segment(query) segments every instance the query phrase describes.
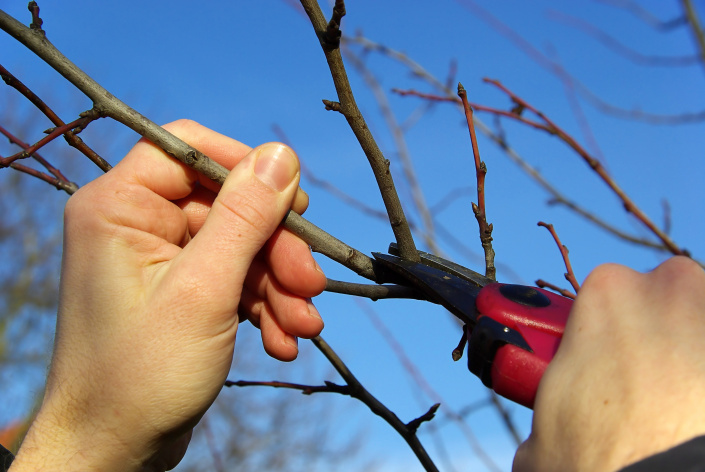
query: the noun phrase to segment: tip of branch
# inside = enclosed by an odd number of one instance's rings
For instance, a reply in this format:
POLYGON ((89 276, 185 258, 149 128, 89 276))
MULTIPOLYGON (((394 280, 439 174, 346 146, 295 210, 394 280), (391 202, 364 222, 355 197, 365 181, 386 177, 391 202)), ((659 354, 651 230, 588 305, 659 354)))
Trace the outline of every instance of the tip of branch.
POLYGON ((457 93, 460 97, 462 94, 466 94, 466 90, 462 84, 463 83, 458 82, 457 91, 457 93))

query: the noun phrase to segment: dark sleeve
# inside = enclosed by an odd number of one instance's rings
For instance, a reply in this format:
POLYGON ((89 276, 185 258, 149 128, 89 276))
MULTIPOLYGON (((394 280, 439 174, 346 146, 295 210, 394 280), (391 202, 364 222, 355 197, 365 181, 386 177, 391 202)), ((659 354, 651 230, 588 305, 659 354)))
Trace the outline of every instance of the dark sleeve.
POLYGON ((0 472, 7 472, 9 469, 14 457, 12 453, 1 445, 0 446, 0 472))
POLYGON ((705 436, 700 436, 681 444, 661 453, 654 455, 621 469, 619 472, 656 472, 667 471, 690 472, 705 472, 705 436))

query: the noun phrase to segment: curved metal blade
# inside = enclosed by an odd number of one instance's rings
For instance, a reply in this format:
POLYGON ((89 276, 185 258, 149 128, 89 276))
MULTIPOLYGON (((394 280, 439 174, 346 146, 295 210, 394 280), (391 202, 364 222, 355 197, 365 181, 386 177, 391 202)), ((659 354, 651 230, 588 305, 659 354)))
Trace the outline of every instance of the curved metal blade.
POLYGON ((462 321, 472 326, 476 323, 477 315, 475 304, 475 300, 481 288, 475 283, 467 280, 443 269, 408 261, 395 256, 379 253, 372 253, 378 262, 403 277, 412 286, 422 291, 428 296, 429 300, 442 305, 462 321))

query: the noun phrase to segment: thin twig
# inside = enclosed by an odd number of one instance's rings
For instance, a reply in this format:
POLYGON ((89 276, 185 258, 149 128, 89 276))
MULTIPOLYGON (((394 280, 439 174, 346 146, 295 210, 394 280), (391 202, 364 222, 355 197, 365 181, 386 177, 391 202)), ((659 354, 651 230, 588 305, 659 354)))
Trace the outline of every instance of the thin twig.
MULTIPOLYGON (((43 36, 26 27, 0 9, 0 27, 46 62, 93 101, 94 108, 102 116, 108 116, 125 125, 161 148, 169 155, 177 159, 222 186, 229 172, 226 168, 184 142, 122 102, 107 91, 70 61, 43 36)), ((325 232, 294 212, 289 212, 282 224, 310 245, 314 251, 319 252, 349 268, 364 277, 374 280, 375 276, 370 258, 325 232)))
POLYGON ((81 117, 71 122, 55 128, 51 130, 46 136, 32 145, 13 155, 0 159, 0 167, 7 167, 16 160, 28 158, 44 146, 58 137, 69 131, 83 128, 91 122, 99 118, 99 115, 92 111, 82 113, 81 117))
MULTIPOLYGON (((56 168, 37 152, 33 152, 31 157, 38 162, 49 171, 51 175, 46 174, 40 171, 16 162, 14 162, 9 166, 12 168, 36 177, 72 195, 78 189, 78 185, 68 180, 59 169, 56 168)), ((14 144, 25 150, 29 149, 30 145, 23 141, 0 125, 0 133, 9 139, 10 143, 14 144)), ((2 156, 0 156, 0 161, 2 160, 2 156)))
MULTIPOLYGON (((14 88, 24 96, 39 110, 56 126, 61 126, 65 124, 52 109, 23 83, 0 64, 0 75, 5 82, 10 86, 14 88)), ((71 132, 67 132, 64 136, 68 143, 84 154, 102 170, 106 173, 112 166, 92 149, 84 143, 82 139, 71 132)))
MULTIPOLYGON (((576 140, 535 107, 515 94, 497 80, 484 79, 485 83, 490 83, 508 95, 513 102, 534 113, 543 121, 542 129, 549 133, 557 136, 577 153, 603 181, 621 201, 626 211, 631 213, 649 229, 668 249, 672 254, 689 256, 688 251, 678 247, 673 240, 656 225, 649 218, 617 184, 615 180, 609 175, 603 165, 578 144, 576 140)), ((519 117, 520 121, 524 121, 519 117)))
POLYGON ((564 275, 566 279, 572 286, 576 293, 578 293, 580 286, 574 273, 570 261, 568 253, 568 248, 562 244, 552 224, 548 224, 544 222, 539 222, 538 225, 547 228, 549 232, 550 232, 560 251, 566 267, 567 272, 564 275))
POLYGON ((419 389, 435 403, 441 404, 445 405, 442 412, 444 417, 451 419, 463 434, 472 449, 489 470, 500 470, 492 458, 483 448, 476 436, 463 417, 453 410, 440 394, 426 378, 419 369, 409 357, 401 344, 396 338, 390 329, 386 327, 383 321, 369 304, 359 300, 358 304, 371 321, 373 325, 386 341, 399 360, 402 365, 419 389))
POLYGON ((696 43, 698 47, 699 56, 701 64, 705 67, 705 32, 704 32, 697 14, 691 0, 682 0, 684 15, 687 19, 687 22, 695 37, 696 43))
POLYGON ((464 87, 459 82, 458 87, 458 94, 463 104, 468 125, 476 170, 477 190, 478 204, 473 204, 472 208, 479 225, 480 239, 485 253, 486 277, 496 280, 496 268, 494 262, 495 254, 492 244, 492 238, 493 224, 487 224, 485 202, 485 178, 487 171, 486 164, 481 161, 474 126, 473 111, 467 100, 467 93, 464 87))
POLYGON ((576 295, 568 290, 546 281, 542 279, 536 279, 535 284, 540 288, 547 288, 556 292, 568 298, 575 299, 576 295))
POLYGON ((350 390, 349 386, 343 386, 330 382, 325 382, 325 385, 317 386, 308 385, 277 381, 252 381, 240 380, 236 381, 226 380, 224 386, 229 387, 243 387, 260 386, 298 390, 305 395, 311 395, 315 393, 321 393, 325 392, 330 393, 337 393, 345 395, 350 395, 350 390))
POLYGON ((410 228, 403 211, 389 168, 389 161, 385 159, 356 104, 343 62, 338 40, 331 42, 331 24, 339 29, 339 22, 344 12, 344 6, 342 0, 337 0, 332 22, 327 22, 316 0, 300 0, 309 18, 323 50, 329 66, 338 97, 338 102, 324 101, 327 108, 340 112, 346 119, 367 157, 376 179, 402 258, 414 261, 419 261, 419 257, 412 237, 410 228))
POLYGON ((401 435, 410 447, 426 471, 437 471, 437 468, 416 435, 416 431, 411 431, 405 422, 400 420, 395 413, 390 410, 378 400, 368 391, 362 385, 343 362, 324 340, 319 335, 311 340, 317 348, 322 352, 346 382, 350 390, 350 396, 363 402, 375 414, 381 417, 401 435))

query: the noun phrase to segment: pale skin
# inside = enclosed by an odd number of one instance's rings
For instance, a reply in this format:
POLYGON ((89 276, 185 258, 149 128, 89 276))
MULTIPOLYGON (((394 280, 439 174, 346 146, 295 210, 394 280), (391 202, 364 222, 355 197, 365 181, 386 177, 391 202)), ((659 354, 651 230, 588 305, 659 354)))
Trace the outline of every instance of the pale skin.
POLYGON ((705 273, 700 266, 685 257, 676 257, 667 261, 649 273, 641 274, 619 265, 605 265, 598 268, 585 280, 571 312, 559 350, 545 372, 537 393, 531 436, 518 450, 514 463, 515 472, 586 471, 610 471, 619 469, 705 433, 705 321, 705 273))
MULTIPOLYGON (((56 341, 44 400, 10 471, 162 471, 172 469, 184 455, 192 429, 220 392, 232 361, 238 324, 247 319, 261 329, 263 346, 270 355, 285 362, 297 357, 297 337, 310 338, 320 333, 324 325, 310 299, 324 290, 325 278, 304 242, 278 226, 287 210, 304 212, 309 199, 299 188, 299 162, 292 150, 276 142, 253 149, 187 120, 164 127, 233 171, 221 189, 143 140, 116 167, 72 196, 66 208, 64 255, 56 341)), ((673 258, 645 275, 617 265, 600 266, 585 281, 569 318, 562 344, 539 386, 531 435, 516 453, 514 471, 611 471, 705 433, 705 322, 705 272, 686 258, 673 258)))
POLYGON ((299 165, 295 153, 282 144, 272 143, 253 149, 187 120, 169 124, 165 128, 232 170, 221 190, 146 141, 140 142, 113 170, 79 190, 69 201, 65 213, 66 227, 58 328, 44 402, 10 470, 94 471, 168 470, 176 465, 185 451, 191 430, 220 392, 231 364, 238 325, 245 317, 261 328, 263 346, 272 357, 287 361, 297 357, 297 338, 318 336, 324 325, 310 298, 322 292, 326 279, 303 241, 278 227, 289 207, 301 213, 307 206, 307 197, 299 188, 299 165))

